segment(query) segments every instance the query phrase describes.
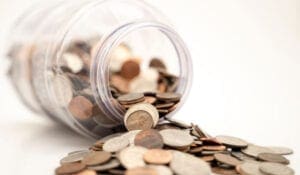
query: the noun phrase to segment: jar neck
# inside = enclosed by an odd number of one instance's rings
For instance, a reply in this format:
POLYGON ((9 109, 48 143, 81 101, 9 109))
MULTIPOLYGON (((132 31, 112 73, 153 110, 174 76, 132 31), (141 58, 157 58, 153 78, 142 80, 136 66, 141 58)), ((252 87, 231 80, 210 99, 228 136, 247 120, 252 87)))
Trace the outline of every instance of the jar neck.
MULTIPOLYGON (((179 67, 179 85, 177 89, 178 93, 182 94, 182 103, 186 99, 189 92, 192 80, 192 63, 189 52, 185 44, 181 38, 173 29, 168 26, 161 23, 155 22, 143 22, 136 22, 128 23, 119 27, 112 32, 105 36, 103 38, 95 55, 94 56, 91 71, 91 84, 94 95, 97 103, 106 115, 113 117, 117 121, 122 122, 123 116, 125 111, 114 99, 110 91, 109 84, 109 79, 110 73, 109 68, 110 62, 109 55, 117 46, 121 44, 124 38, 129 34, 140 30, 149 29, 153 29, 157 30, 167 37, 174 48, 177 55, 177 59, 179 67)), ((176 110, 177 110, 183 105, 180 102, 176 110)), ((175 114, 172 112, 170 115, 175 114)))

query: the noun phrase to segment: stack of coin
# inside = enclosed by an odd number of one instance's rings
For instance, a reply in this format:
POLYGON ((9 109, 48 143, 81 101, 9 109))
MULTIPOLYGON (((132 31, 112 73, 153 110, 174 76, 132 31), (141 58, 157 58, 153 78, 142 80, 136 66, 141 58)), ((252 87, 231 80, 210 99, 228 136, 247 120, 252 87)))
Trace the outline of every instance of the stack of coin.
POLYGON ((202 130, 199 126, 192 124, 188 124, 172 119, 166 119, 159 122, 153 129, 133 130, 123 133, 116 133, 99 140, 87 150, 74 151, 70 153, 60 161, 61 165, 56 170, 57 175, 73 174, 76 175, 94 175, 98 174, 123 175, 170 175, 174 174, 181 175, 208 175, 212 174, 223 175, 293 175, 296 173, 288 166, 289 160, 283 156, 294 153, 291 149, 283 147, 267 147, 255 145, 242 139, 230 136, 221 135, 213 137, 202 130))

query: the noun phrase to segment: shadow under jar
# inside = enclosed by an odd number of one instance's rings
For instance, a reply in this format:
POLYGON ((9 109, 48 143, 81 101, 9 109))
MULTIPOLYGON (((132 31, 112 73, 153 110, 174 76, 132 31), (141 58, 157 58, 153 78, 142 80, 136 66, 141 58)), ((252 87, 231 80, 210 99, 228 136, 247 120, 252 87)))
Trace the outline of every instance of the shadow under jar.
POLYGON ((34 111, 48 116, 67 125, 82 135, 94 138, 99 138, 124 129, 123 122, 123 117, 126 110, 117 100, 118 96, 128 93, 142 93, 149 95, 159 92, 175 92, 183 95, 179 103, 164 115, 170 117, 180 108, 187 96, 191 82, 192 72, 191 62, 189 53, 183 41, 173 29, 163 15, 147 4, 139 0, 95 0, 89 1, 71 0, 36 6, 23 14, 13 27, 10 39, 8 56, 12 63, 9 74, 14 85, 24 103, 34 111))

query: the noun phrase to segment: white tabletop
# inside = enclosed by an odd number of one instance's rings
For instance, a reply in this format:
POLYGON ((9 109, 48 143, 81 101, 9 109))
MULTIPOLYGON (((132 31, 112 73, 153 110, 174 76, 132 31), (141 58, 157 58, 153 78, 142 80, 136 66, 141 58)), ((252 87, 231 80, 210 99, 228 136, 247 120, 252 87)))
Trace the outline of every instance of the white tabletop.
MULTIPOLYGON (((148 0, 171 19, 189 46, 194 62, 194 79, 191 93, 184 107, 176 116, 185 120, 197 123, 212 135, 224 134, 236 136, 246 139, 250 142, 268 146, 270 145, 287 146, 293 148, 296 154, 289 156, 291 160, 291 166, 300 173, 300 141, 299 137, 300 129, 300 55, 299 50, 300 32, 296 27, 300 27, 299 16, 295 11, 300 10, 299 4, 294 0, 284 0, 280 1, 266 0, 239 1, 235 0, 215 0, 211 1, 199 0, 180 1, 162 0, 148 0)), ((68 152, 79 149, 87 148, 92 142, 81 137, 60 125, 49 120, 45 117, 34 114, 24 107, 6 78, 4 73, 7 68, 7 62, 1 59, 0 72, 0 156, 1 174, 37 174, 50 175, 58 164, 60 158, 68 152)), ((18 15, 30 2, 22 0, 0 0, 0 37, 2 45, 6 29, 14 17, 18 15)))

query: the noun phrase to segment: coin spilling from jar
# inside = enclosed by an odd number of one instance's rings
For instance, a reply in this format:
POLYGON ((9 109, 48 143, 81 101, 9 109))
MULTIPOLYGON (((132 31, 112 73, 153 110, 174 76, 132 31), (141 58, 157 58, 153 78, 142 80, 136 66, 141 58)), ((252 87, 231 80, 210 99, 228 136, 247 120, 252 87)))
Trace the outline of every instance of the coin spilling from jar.
MULTIPOLYGON (((73 151, 60 160, 60 166, 54 171, 58 175, 72 174, 75 175, 95 175, 99 174, 116 175, 207 175, 213 174, 218 175, 295 175, 294 170, 288 166, 289 160, 284 156, 294 153, 291 149, 285 147, 261 146, 257 145, 236 137, 221 135, 213 137, 205 132, 197 125, 184 123, 176 120, 167 118, 157 121, 159 113, 159 107, 147 103, 139 102, 144 96, 140 94, 130 94, 118 97, 121 104, 127 105, 127 101, 131 104, 124 118, 124 122, 128 131, 120 133, 115 133, 99 140, 85 150, 73 151)), ((167 99, 172 101, 178 98, 176 94, 168 95, 163 94, 160 98, 167 99)))

